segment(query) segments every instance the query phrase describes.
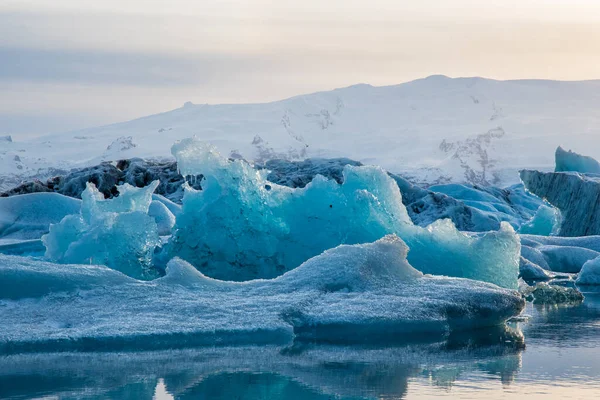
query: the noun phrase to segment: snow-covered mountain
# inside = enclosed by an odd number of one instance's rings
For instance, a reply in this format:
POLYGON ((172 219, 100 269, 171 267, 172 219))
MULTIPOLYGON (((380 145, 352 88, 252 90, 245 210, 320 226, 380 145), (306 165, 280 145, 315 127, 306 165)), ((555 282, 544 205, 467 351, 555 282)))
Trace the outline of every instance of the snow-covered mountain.
POLYGON ((170 158, 170 147, 177 140, 194 135, 217 146, 223 154, 258 161, 276 157, 295 159, 310 157, 347 157, 369 164, 376 164, 417 181, 431 183, 452 181, 504 185, 519 181, 517 170, 523 168, 546 170, 553 168, 555 148, 559 145, 600 158, 600 81, 561 82, 536 80, 498 81, 480 78, 450 78, 443 76, 433 76, 394 86, 376 87, 364 84, 262 104, 201 105, 187 103, 179 109, 122 123, 41 137, 21 142, 0 135, 0 190, 7 189, 25 179, 44 178, 74 167, 96 164, 100 161, 134 157, 170 158))

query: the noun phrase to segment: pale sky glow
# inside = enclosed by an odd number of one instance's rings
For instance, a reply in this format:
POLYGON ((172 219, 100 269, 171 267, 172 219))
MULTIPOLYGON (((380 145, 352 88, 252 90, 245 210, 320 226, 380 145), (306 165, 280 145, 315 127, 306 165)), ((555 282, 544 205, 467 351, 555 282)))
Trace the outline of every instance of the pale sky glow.
POLYGON ((188 99, 196 103, 247 102, 270 101, 298 94, 340 87, 362 82, 378 85, 396 84, 433 74, 456 76, 480 76, 498 79, 532 78, 574 80, 600 78, 600 0, 422 0, 418 1, 384 0, 361 1, 353 0, 306 1, 274 0, 103 0, 3 0, 0 4, 0 133, 54 131, 114 122, 178 107, 188 99))

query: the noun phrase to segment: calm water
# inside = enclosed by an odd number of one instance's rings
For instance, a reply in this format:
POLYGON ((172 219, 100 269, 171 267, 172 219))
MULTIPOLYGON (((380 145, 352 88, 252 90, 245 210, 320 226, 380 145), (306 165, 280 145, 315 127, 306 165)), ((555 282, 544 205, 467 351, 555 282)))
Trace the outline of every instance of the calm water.
POLYGON ((600 399, 600 294, 586 294, 586 301, 580 305, 568 307, 540 307, 529 304, 526 311, 531 317, 528 321, 514 324, 508 329, 453 336, 444 341, 392 345, 376 347, 299 344, 289 347, 237 347, 134 353, 99 353, 35 354, 0 356, 0 399, 40 398, 55 399, 98 398, 107 399, 360 399, 430 398, 439 397, 474 399, 540 398, 600 399))

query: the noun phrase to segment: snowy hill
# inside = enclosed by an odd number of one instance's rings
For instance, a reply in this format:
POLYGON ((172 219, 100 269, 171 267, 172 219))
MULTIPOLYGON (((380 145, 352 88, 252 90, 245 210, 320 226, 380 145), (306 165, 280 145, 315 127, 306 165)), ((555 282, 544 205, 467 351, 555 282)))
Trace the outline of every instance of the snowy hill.
POLYGON ((432 77, 394 86, 376 87, 364 84, 262 104, 198 105, 187 103, 179 109, 122 123, 72 132, 49 135, 23 142, 0 136, 0 190, 8 189, 24 179, 43 178, 73 167, 95 164, 101 161, 135 157, 170 158, 170 147, 177 140, 194 135, 217 146, 223 154, 258 161, 276 157, 299 159, 307 157, 347 157, 369 164, 377 164, 393 172, 401 173, 420 183, 464 182, 505 185, 519 181, 517 170, 523 168, 546 170, 553 168, 555 148, 559 145, 600 159, 600 81, 565 82, 532 80, 498 81, 479 78, 450 78, 442 76, 432 77))

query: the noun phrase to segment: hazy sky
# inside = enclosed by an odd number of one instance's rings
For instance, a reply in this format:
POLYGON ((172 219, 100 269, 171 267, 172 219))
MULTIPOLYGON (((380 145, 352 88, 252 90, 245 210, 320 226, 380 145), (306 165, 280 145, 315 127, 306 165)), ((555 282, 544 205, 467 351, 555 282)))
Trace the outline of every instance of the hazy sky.
POLYGON ((378 85, 395 84, 433 74, 456 76, 481 76, 500 79, 539 78, 575 80, 600 78, 600 0, 312 0, 0 0, 0 133, 47 132, 109 123, 176 108, 188 100, 198 103, 253 102, 274 100, 298 94, 341 87, 363 82, 378 85))

